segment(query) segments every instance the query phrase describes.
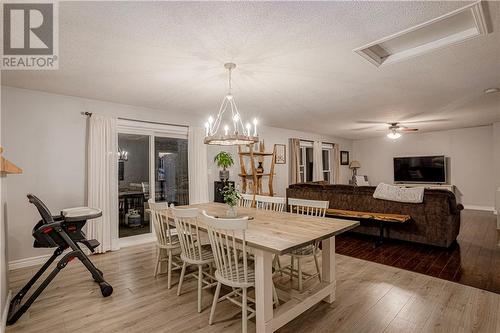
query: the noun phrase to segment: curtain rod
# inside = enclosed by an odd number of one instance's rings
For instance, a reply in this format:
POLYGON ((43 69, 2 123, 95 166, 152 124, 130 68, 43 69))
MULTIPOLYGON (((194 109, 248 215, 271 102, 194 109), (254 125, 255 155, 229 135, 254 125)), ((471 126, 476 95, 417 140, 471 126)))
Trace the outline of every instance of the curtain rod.
MULTIPOLYGON (((168 123, 159 122, 143 120, 140 120, 128 118, 118 117, 118 119, 123 120, 140 122, 145 123, 163 125, 167 125, 181 127, 189 128, 189 126, 187 125, 183 125, 168 123)), ((81 112, 82 115, 90 117, 92 116, 92 112, 81 112)))

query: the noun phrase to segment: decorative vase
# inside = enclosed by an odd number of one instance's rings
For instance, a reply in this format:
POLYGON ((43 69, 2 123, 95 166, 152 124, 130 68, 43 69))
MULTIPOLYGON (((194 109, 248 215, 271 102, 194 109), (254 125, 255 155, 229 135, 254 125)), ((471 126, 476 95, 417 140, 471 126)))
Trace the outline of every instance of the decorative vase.
POLYGON ((258 162, 259 164, 256 169, 257 173, 263 173, 264 171, 264 169, 262 163, 264 162, 258 162))
POLYGON ((226 216, 230 218, 235 218, 237 215, 237 207, 235 206, 229 206, 228 204, 228 210, 226 212, 226 216))
POLYGON ((229 170, 223 169, 224 170, 220 170, 219 175, 221 181, 224 182, 228 180, 229 178, 229 170))

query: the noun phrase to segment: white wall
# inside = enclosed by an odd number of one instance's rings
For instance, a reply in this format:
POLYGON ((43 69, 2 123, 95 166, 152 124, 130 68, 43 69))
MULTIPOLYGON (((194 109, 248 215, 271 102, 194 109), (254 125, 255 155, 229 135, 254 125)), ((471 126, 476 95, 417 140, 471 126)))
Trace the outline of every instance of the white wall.
MULTIPOLYGON (((202 122, 199 117, 188 116, 175 110, 156 110, 74 97, 2 86, 1 110, 2 114, 2 141, 6 155, 24 169, 24 175, 8 177, 4 181, 8 223, 8 261, 23 259, 50 253, 52 250, 33 249, 31 231, 39 216, 35 209, 27 201, 26 194, 31 192, 39 196, 54 213, 66 207, 81 205, 85 202, 85 165, 86 119, 80 113, 86 111, 126 118, 154 121, 184 125, 199 126, 202 122)), ((293 137, 308 139, 321 138, 313 134, 260 126, 262 134, 268 148, 274 143, 288 144, 288 138, 293 137)), ((279 194, 284 194, 288 181, 288 165, 278 166, 275 188, 279 194)), ((209 193, 213 194, 213 180, 218 177, 218 172, 212 158, 221 147, 209 147, 209 193)), ((339 140, 329 137, 321 137, 327 141, 341 143, 341 150, 351 150, 351 140, 339 140)), ((343 179, 347 180, 348 168, 343 166, 343 179)))
MULTIPOLYGON (((298 138, 306 140, 313 140, 325 142, 336 143, 340 144, 340 150, 352 151, 352 141, 350 140, 315 134, 272 127, 259 126, 259 138, 265 142, 266 153, 272 151, 274 144, 286 144, 286 164, 275 164, 275 170, 276 176, 273 184, 275 195, 284 196, 289 182, 289 159, 290 161, 288 142, 288 138, 298 138)), ((213 182, 219 179, 219 170, 213 161, 215 155, 219 152, 223 150, 231 153, 236 164, 230 169, 230 180, 236 181, 238 185, 241 179, 237 176, 240 172, 240 165, 236 147, 209 146, 208 152, 209 184, 211 184, 209 190, 210 200, 213 200, 214 193, 213 182)), ((350 171, 348 166, 340 166, 340 183, 347 184, 350 177, 350 171)), ((265 172, 269 170, 269 164, 270 158, 266 157, 264 165, 265 172)), ((268 184, 267 178, 263 180, 263 191, 267 192, 268 184)), ((246 158, 247 162, 250 159, 246 158)))
POLYGON ((467 206, 480 206, 491 209, 494 205, 495 176, 493 164, 494 159, 493 148, 493 126, 486 126, 435 132, 406 134, 396 141, 383 137, 353 141, 353 149, 355 158, 362 164, 358 174, 368 175, 370 182, 375 185, 381 182, 393 183, 393 157, 398 156, 435 155, 443 154, 448 157, 450 161, 448 179, 450 184, 456 185, 461 197, 462 203, 467 206))

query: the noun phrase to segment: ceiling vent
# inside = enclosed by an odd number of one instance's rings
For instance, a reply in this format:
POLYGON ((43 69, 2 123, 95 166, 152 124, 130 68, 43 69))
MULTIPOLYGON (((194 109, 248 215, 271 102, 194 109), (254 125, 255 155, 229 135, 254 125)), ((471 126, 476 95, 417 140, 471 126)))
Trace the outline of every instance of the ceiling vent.
POLYGON ((355 49, 353 51, 359 54, 377 67, 412 57, 483 35, 488 34, 483 11, 481 1, 474 3, 413 27, 355 49))

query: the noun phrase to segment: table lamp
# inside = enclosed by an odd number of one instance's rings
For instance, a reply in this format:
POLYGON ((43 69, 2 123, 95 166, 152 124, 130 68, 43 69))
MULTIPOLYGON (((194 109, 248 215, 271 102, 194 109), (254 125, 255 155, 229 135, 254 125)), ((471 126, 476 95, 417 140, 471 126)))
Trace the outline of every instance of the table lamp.
POLYGON ((350 162, 349 167, 351 170, 352 168, 352 181, 355 182, 355 177, 357 174, 357 169, 361 167, 360 162, 355 160, 354 160, 350 162))

